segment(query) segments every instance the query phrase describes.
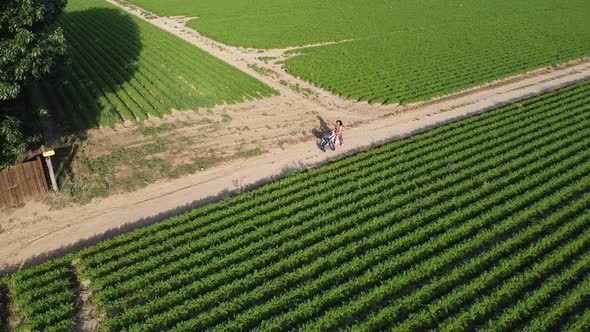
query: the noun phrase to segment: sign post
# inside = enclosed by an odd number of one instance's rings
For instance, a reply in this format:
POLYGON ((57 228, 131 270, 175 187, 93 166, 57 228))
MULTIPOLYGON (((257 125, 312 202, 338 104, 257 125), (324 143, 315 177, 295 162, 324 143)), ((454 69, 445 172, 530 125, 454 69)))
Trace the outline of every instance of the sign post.
POLYGON ((57 184, 56 179, 52 165, 51 158, 51 156, 55 155, 55 151, 54 150, 50 150, 46 151, 44 147, 42 147, 43 155, 45 158, 48 169, 51 182, 53 191, 57 193, 58 192, 58 188, 57 184))

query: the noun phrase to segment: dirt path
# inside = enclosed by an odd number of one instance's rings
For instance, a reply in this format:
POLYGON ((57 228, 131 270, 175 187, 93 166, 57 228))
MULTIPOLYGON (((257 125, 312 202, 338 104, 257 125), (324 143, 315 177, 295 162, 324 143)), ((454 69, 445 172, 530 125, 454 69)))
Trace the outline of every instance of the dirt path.
POLYGON ((358 102, 344 99, 328 91, 319 89, 305 81, 292 76, 286 72, 280 62, 288 57, 285 53, 294 50, 306 47, 333 44, 333 42, 280 49, 259 49, 235 47, 223 44, 207 37, 186 26, 191 17, 160 17, 151 12, 120 0, 104 0, 154 25, 179 37, 227 63, 267 84, 281 93, 280 102, 275 106, 284 106, 292 103, 312 109, 319 106, 328 111, 339 111, 344 110, 370 112, 385 112, 399 109, 400 105, 374 105, 364 102, 358 102))
MULTIPOLYGON (((175 129, 173 134, 191 139, 190 148, 178 155, 179 159, 210 149, 236 152, 231 160, 201 172, 177 179, 160 181, 133 192, 112 195, 81 206, 72 206, 58 210, 51 210, 42 202, 32 202, 21 208, 0 212, 0 272, 31 264, 96 242, 100 240, 162 219, 214 200, 232 191, 239 191, 256 184, 267 182, 292 170, 317 165, 381 143, 420 132, 441 124, 489 110, 513 101, 590 78, 590 61, 581 61, 556 68, 541 69, 531 73, 492 83, 433 101, 409 106, 391 105, 372 105, 345 100, 331 93, 317 88, 287 74, 277 62, 289 49, 263 51, 230 47, 211 40, 184 26, 187 18, 164 18, 106 0, 184 39, 268 84, 281 92, 281 96, 229 106, 220 106, 208 113, 198 112, 177 112, 165 119, 151 119, 147 122, 154 125, 203 122, 203 126, 188 126, 175 129), (324 118, 330 123, 340 117, 347 124, 346 145, 333 152, 322 153, 316 148, 312 132, 320 127, 324 118), (267 153, 246 159, 237 159, 240 152, 252 148, 263 149, 267 153), (263 57, 274 57, 273 62, 263 57)), ((146 138, 136 134, 137 126, 123 126, 112 129, 103 129, 89 132, 89 136, 95 144, 92 149, 104 154, 116 147, 138 145, 146 138)))
POLYGON ((321 153, 311 141, 290 145, 287 150, 275 148, 263 155, 248 159, 247 163, 237 160, 206 171, 178 179, 164 181, 133 192, 95 200, 86 205, 51 211, 41 202, 33 202, 23 208, 2 212, 0 218, 3 231, 0 240, 0 269, 6 270, 43 259, 46 255, 51 256, 94 243, 101 239, 135 228, 190 209, 216 199, 229 191, 240 190, 251 185, 268 181, 291 170, 318 165, 350 153, 370 147, 383 142, 414 134, 445 123, 486 111, 513 101, 590 78, 590 63, 585 62, 578 65, 549 72, 451 99, 438 101, 394 116, 384 116, 378 121, 347 130, 345 146, 338 148, 336 152, 321 153))

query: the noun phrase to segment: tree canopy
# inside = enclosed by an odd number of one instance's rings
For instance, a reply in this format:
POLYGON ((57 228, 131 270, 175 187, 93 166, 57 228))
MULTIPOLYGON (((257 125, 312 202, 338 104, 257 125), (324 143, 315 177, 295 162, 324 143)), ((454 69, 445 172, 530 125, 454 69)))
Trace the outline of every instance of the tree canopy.
POLYGON ((0 5, 0 100, 8 100, 16 98, 28 82, 39 79, 50 72, 59 57, 65 53, 65 42, 62 30, 52 25, 64 11, 67 0, 1 0, 0 5))
POLYGON ((12 166, 15 161, 19 159, 27 148, 33 145, 41 143, 43 137, 42 133, 41 116, 44 112, 31 106, 24 93, 27 85, 42 78, 52 70, 65 53, 65 42, 62 30, 55 23, 64 10, 67 0, 0 0, 0 169, 12 166))

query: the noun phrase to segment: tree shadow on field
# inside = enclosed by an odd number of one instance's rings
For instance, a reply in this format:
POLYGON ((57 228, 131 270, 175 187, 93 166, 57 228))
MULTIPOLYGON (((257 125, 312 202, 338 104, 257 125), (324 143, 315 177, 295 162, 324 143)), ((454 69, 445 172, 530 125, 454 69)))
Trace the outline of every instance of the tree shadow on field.
POLYGON ((82 134, 87 130, 102 125, 121 122, 118 106, 134 103, 133 97, 117 92, 123 84, 130 81, 137 71, 139 57, 142 49, 139 28, 130 15, 116 9, 104 8, 94 8, 82 11, 65 12, 59 22, 66 40, 67 54, 63 64, 59 65, 52 77, 39 83, 37 89, 36 97, 48 109, 55 134, 48 139, 51 146, 60 136, 82 134))
POLYGON ((56 67, 53 74, 34 85, 28 92, 31 100, 48 110, 48 118, 45 122, 46 132, 46 145, 57 152, 55 160, 59 183, 67 176, 73 179, 72 164, 75 159, 79 144, 87 138, 87 130, 122 122, 119 107, 134 103, 134 97, 121 90, 122 85, 130 81, 137 72, 140 54, 143 48, 138 25, 129 14, 116 9, 104 8, 93 8, 81 11, 66 11, 58 23, 63 30, 66 41, 66 56, 56 67))
POLYGON ((0 280, 0 331, 8 331, 8 317, 9 311, 8 304, 9 300, 8 291, 9 293, 8 288, 6 284, 0 280))

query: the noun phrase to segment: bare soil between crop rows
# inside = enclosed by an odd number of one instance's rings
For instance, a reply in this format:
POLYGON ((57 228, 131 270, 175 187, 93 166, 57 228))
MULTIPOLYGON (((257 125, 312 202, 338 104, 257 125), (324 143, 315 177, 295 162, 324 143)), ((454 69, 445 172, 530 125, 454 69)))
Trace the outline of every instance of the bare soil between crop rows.
MULTIPOLYGON (((524 98, 590 78, 590 60, 582 60, 554 68, 546 68, 431 101, 412 105, 375 105, 347 100, 288 75, 277 61, 284 59, 284 50, 259 50, 230 47, 211 40, 184 26, 186 19, 157 17, 140 9, 110 1, 131 13, 184 39, 280 91, 280 96, 233 105, 223 105, 211 110, 177 111, 163 119, 151 118, 142 125, 132 124, 90 131, 81 153, 86 158, 97 158, 128 149, 165 144, 167 149, 147 156, 155 161, 166 160, 165 167, 181 165, 188 160, 194 161, 198 170, 172 178, 153 176, 138 189, 117 189, 107 197, 94 199, 84 205, 67 203, 65 207, 56 208, 46 202, 31 202, 22 207, 0 212, 0 274, 45 260, 142 226, 147 225, 218 199, 232 192, 238 192, 273 180, 300 168, 316 166, 377 145, 424 131, 436 126, 489 110, 524 98), (339 146, 335 152, 322 152, 316 147, 315 134, 330 127, 340 118, 346 125, 345 146, 339 146)), ((121 177, 134 175, 134 164, 120 163, 115 165, 121 177)), ((54 195, 49 201, 60 201, 60 195, 54 195)))

